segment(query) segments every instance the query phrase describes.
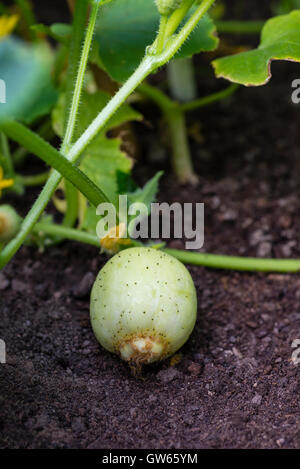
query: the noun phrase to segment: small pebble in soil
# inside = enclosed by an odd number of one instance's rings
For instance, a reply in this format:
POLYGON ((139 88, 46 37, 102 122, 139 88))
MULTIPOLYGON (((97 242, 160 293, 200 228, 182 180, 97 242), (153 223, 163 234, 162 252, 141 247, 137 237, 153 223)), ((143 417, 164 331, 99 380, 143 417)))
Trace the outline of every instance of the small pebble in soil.
POLYGON ((252 404, 259 406, 261 404, 262 400, 262 396, 258 394, 255 394, 255 396, 253 398, 251 402, 252 402, 252 404))
POLYGON ((73 295, 75 298, 82 299, 86 298, 89 295, 94 282, 94 275, 92 272, 88 272, 82 279, 78 285, 76 285, 73 289, 73 295))
POLYGON ((257 257, 259 257, 263 258, 271 255, 272 248, 272 244, 269 242, 265 241, 260 244, 259 245, 256 252, 257 257))
POLYGON ((17 279, 13 279, 12 284, 12 289, 17 292, 21 293, 25 293, 26 292, 28 288, 26 284, 23 282, 17 279))
POLYGON ((0 291, 3 291, 9 287, 10 283, 10 282, 7 278, 3 273, 0 273, 0 291))
POLYGON ((194 376, 198 376, 201 372, 202 367, 201 366, 200 364, 193 362, 188 366, 188 370, 190 374, 194 376))
POLYGON ((180 372, 174 368, 168 368, 166 369, 161 371, 157 373, 157 379, 163 383, 165 384, 170 382, 179 377, 180 376, 180 372))
POLYGON ((72 431, 80 433, 85 432, 86 428, 86 426, 83 419, 81 417, 76 417, 72 423, 72 431))

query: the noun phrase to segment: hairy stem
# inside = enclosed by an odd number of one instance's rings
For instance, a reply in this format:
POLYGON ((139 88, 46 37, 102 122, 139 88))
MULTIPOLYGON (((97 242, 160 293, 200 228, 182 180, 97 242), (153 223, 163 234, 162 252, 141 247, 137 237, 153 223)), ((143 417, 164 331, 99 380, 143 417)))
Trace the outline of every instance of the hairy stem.
MULTIPOLYGON (((169 61, 177 52, 197 25, 200 20, 214 3, 214 0, 203 0, 202 2, 181 30, 167 46, 161 54, 155 55, 150 54, 145 56, 138 68, 94 120, 83 134, 71 148, 68 157, 71 160, 76 159, 83 152, 86 147, 95 137, 102 128, 128 97, 141 83, 147 76, 155 70, 169 61)), ((149 48, 153 51, 153 47, 149 48)))
MULTIPOLYGON (((71 109, 69 114, 68 121, 61 149, 61 152, 64 154, 69 150, 72 140, 76 123, 76 119, 78 115, 80 101, 87 64, 95 27, 99 6, 99 2, 95 2, 93 5, 85 39, 84 45, 82 51, 79 68, 77 74, 76 82, 72 100, 71 109)), ((78 4, 81 2, 77 2, 78 4)), ((68 100, 67 103, 68 106, 68 100)))
POLYGON ((73 96, 74 86, 77 76, 78 69, 81 53, 82 44, 86 25, 86 20, 88 12, 89 2, 88 0, 77 0, 74 14, 72 30, 72 36, 70 45, 69 56, 69 63, 66 82, 66 101, 67 105, 65 111, 65 120, 64 125, 65 129, 67 128, 70 110, 67 106, 71 106, 73 96))
MULTIPOLYGON (((188 38, 199 22, 211 7, 214 4, 215 0, 202 0, 201 4, 199 5, 177 35, 175 35, 173 39, 165 50, 161 55, 160 59, 163 64, 167 63, 178 51, 184 43, 188 38)), ((167 31, 167 38, 172 30, 171 27, 170 31, 167 31)), ((180 9, 176 11, 180 12, 180 9)))
POLYGON ((82 135, 71 148, 68 154, 68 158, 72 160, 77 158, 98 134, 101 129, 105 126, 111 117, 121 106, 130 95, 141 83, 146 77, 156 69, 156 60, 150 56, 146 56, 132 76, 129 78, 98 115, 82 135))
POLYGON ((169 37, 173 35, 190 9, 193 4, 195 0, 184 0, 180 8, 176 9, 171 16, 168 22, 166 33, 166 36, 169 37))
MULTIPOLYGON (((81 95, 91 46, 97 17, 99 6, 99 2, 92 3, 93 4, 82 52, 80 51, 81 43, 79 43, 79 37, 81 38, 82 34, 79 35, 78 31, 74 30, 73 33, 73 43, 74 53, 70 62, 69 69, 68 80, 73 80, 73 75, 79 62, 79 67, 76 75, 75 88, 72 96, 70 113, 68 117, 66 129, 61 148, 61 152, 64 156, 68 151, 72 143, 76 122, 77 121, 81 95)), ((64 226, 71 227, 75 224, 78 214, 78 196, 76 188, 68 181, 66 181, 65 188, 67 206, 67 210, 63 222, 64 226)), ((84 29, 84 24, 78 16, 81 11, 80 1, 77 1, 74 18, 74 24, 78 23, 78 30, 80 26, 84 29)), ((66 105, 67 110, 70 104, 67 98, 66 105)))
POLYGON ((160 25, 158 35, 156 41, 156 51, 159 55, 161 53, 164 47, 165 40, 166 36, 166 30, 168 21, 168 17, 164 15, 162 15, 160 21, 160 25))

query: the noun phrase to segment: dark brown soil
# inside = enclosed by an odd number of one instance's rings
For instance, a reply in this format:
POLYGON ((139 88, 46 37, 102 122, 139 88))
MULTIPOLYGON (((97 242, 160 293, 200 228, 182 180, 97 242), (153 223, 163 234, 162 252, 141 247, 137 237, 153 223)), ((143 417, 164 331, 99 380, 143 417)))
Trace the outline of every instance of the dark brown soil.
MULTIPOLYGON (((175 364, 168 361, 146 368, 141 379, 134 378, 126 364, 100 347, 93 336, 89 322, 89 291, 92 281, 105 261, 95 249, 73 243, 66 243, 43 254, 25 246, 0 276, 0 337, 6 341, 8 363, 0 366, 1 391, 0 402, 0 448, 295 448, 300 446, 299 368, 291 362, 293 340, 300 339, 300 279, 298 275, 246 274, 211 270, 195 267, 190 268, 198 293, 199 305, 197 326, 175 364)), ((189 116, 189 128, 193 130, 198 122, 205 140, 201 145, 192 139, 193 153, 200 180, 199 186, 178 188, 165 163, 153 163, 153 140, 157 134, 145 127, 142 132, 146 167, 137 171, 137 179, 142 182, 163 165, 166 169, 159 196, 164 201, 197 201, 206 203, 205 232, 205 251, 228 254, 283 257, 300 257, 299 130, 300 107, 291 104, 291 81, 299 75, 300 69, 293 64, 273 64, 274 79, 269 86, 258 89, 241 89, 233 99, 189 116)), ((183 242, 174 239, 169 245, 182 248, 183 242)))

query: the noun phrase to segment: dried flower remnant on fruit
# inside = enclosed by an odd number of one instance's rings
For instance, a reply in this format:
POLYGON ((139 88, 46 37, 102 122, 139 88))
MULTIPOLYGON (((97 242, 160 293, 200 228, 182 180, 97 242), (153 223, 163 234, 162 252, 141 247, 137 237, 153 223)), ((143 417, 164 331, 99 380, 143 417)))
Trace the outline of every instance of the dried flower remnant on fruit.
POLYGON ((131 242, 129 238, 125 238, 123 237, 126 232, 126 224, 124 223, 120 223, 120 224, 114 227, 109 231, 107 235, 103 237, 100 241, 100 244, 103 249, 111 253, 117 253, 120 249, 121 246, 126 246, 130 245, 131 242))

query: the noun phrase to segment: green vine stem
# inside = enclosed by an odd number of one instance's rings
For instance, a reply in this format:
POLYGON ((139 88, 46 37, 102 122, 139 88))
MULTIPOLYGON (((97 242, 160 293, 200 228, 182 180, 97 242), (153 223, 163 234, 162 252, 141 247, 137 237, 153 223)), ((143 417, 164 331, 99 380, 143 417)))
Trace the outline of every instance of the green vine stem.
POLYGON ((0 162, 1 164, 4 168, 6 175, 7 176, 11 178, 15 178, 15 173, 11 155, 9 144, 7 137, 4 132, 0 132, 0 162))
POLYGON ((172 97, 176 100, 182 102, 189 102, 196 99, 197 95, 197 88, 194 67, 192 58, 185 58, 183 59, 179 59, 173 60, 167 65, 167 69, 168 83, 172 97))
MULTIPOLYGON (((265 259, 245 257, 229 256, 201 253, 183 250, 164 248, 162 250, 186 264, 201 266, 216 269, 234 270, 248 272, 266 272, 289 273, 298 273, 300 270, 300 259, 265 259)), ((67 228, 59 225, 44 223, 37 223, 33 232, 57 236, 67 239, 72 240, 99 247, 99 240, 96 235, 75 229, 67 228)))
POLYGON ((28 36, 29 34, 30 39, 34 41, 36 37, 35 33, 30 29, 32 25, 36 24, 37 22, 33 12, 33 10, 28 0, 16 0, 16 2, 22 14, 23 19, 25 20, 28 31, 28 36))
POLYGON ((209 254, 205 254, 193 252, 170 249, 164 249, 165 252, 175 257, 184 263, 193 265, 202 266, 218 269, 234 270, 243 271, 271 272, 292 273, 296 273, 300 271, 300 259, 265 259, 245 257, 226 256, 209 254))
POLYGON ((238 34, 259 34, 264 26, 264 21, 216 21, 216 26, 219 33, 238 34))
POLYGON ((50 172, 45 172, 40 174, 32 175, 17 175, 17 179, 20 180, 21 184, 27 187, 34 187, 42 185, 48 180, 50 172))
MULTIPOLYGON (((140 85, 143 80, 155 70, 169 61, 176 53, 197 25, 200 20, 213 4, 215 0, 203 0, 194 13, 188 20, 179 33, 170 40, 164 50, 160 55, 151 55, 152 48, 148 49, 148 52, 137 69, 90 125, 83 134, 71 148, 66 157, 72 163, 76 162, 84 150, 93 139, 134 90, 140 85)), ((4 249, 0 255, 0 269, 5 266, 19 249, 45 209, 49 201, 53 195, 61 177, 59 173, 53 172, 48 180, 35 204, 32 207, 24 221, 18 234, 4 249)))
POLYGON ((46 163, 67 179, 84 194, 91 203, 96 207, 102 202, 110 202, 106 196, 82 171, 64 157, 49 144, 28 128, 17 122, 12 121, 8 122, 2 123, 0 127, 5 133, 5 134, 18 143, 40 158, 46 163))
POLYGON ((144 83, 137 89, 141 94, 150 99, 157 104, 163 113, 168 124, 171 135, 170 141, 172 142, 172 161, 173 169, 180 183, 185 183, 189 182, 193 183, 197 182, 197 177, 194 172, 190 154, 185 122, 185 112, 194 110, 201 107, 208 105, 228 97, 238 88, 238 85, 232 85, 221 91, 188 103, 179 103, 171 99, 164 93, 160 90, 148 84, 144 83))
POLYGON ((159 55, 161 53, 164 47, 166 35, 166 31, 168 20, 168 16, 162 15, 160 20, 160 24, 158 33, 156 41, 156 51, 159 55))
POLYGON ((15 238, 9 243, 8 243, 0 253, 0 269, 4 268, 6 264, 10 261, 15 254, 22 245, 44 211, 49 201, 53 195, 55 191, 56 187, 59 183, 61 179, 61 175, 55 171, 53 171, 38 198, 28 213, 22 224, 19 232, 15 238))
POLYGON ((187 133, 185 114, 178 109, 175 109, 171 112, 164 113, 170 130, 172 146, 172 160, 173 172, 177 177, 179 184, 196 184, 198 181, 198 177, 194 171, 190 150, 187 133))
POLYGON ((175 10, 169 19, 166 32, 166 36, 169 37, 173 35, 192 6, 194 4, 195 0, 183 0, 181 7, 175 10))
MULTIPOLYGON (((49 140, 49 141, 55 136, 54 132, 52 128, 51 120, 47 119, 46 121, 42 123, 35 133, 36 133, 45 140, 49 140)), ((13 163, 15 167, 21 166, 25 159, 30 153, 27 149, 21 146, 15 150, 12 155, 12 157, 13 163)))
POLYGON ((64 185, 64 191, 67 208, 67 209, 62 222, 63 225, 69 227, 73 227, 75 224, 78 217, 78 192, 76 188, 71 182, 66 179, 65 178, 64 185))
POLYGON ((185 120, 185 114, 181 110, 179 104, 168 97, 160 90, 146 83, 141 85, 138 89, 145 97, 149 98, 157 104, 161 110, 168 124, 170 135, 170 139, 172 146, 172 164, 174 173, 181 184, 190 183, 196 183, 198 179, 194 171, 189 146, 185 120))
POLYGON ((181 104, 180 106, 180 110, 184 112, 193 111, 199 108, 204 107, 224 99, 231 96, 239 87, 239 85, 237 84, 232 84, 225 89, 202 98, 200 98, 190 102, 181 104))
MULTIPOLYGON (((215 0, 203 0, 193 14, 182 28, 179 33, 172 38, 164 49, 161 54, 153 54, 156 48, 152 46, 148 48, 148 52, 133 75, 129 78, 107 105, 99 114, 90 125, 83 134, 72 147, 68 155, 69 159, 77 158, 83 152, 86 147, 94 138, 120 106, 121 106, 131 93, 140 85, 143 80, 155 70, 165 64, 175 55, 197 25, 201 19, 213 4, 215 0)), ((169 21, 171 21, 173 14, 169 21)))
MULTIPOLYGON (((71 101, 71 107, 68 119, 66 130, 63 141, 61 149, 61 154, 66 154, 68 151, 71 145, 79 109, 80 99, 82 91, 85 73, 87 65, 95 27, 100 2, 93 2, 92 9, 88 26, 84 44, 82 51, 81 58, 79 64, 73 97, 71 101)), ((77 5, 81 1, 77 1, 77 5)), ((68 100, 67 103, 68 106, 68 100)))
MULTIPOLYGON (((61 147, 61 152, 64 156, 68 151, 71 145, 78 114, 85 73, 86 69, 93 35, 99 6, 99 3, 94 3, 92 9, 83 47, 82 46, 85 28, 85 20, 87 15, 88 3, 86 0, 77 0, 74 15, 72 36, 71 41, 71 50, 67 78, 67 88, 65 108, 65 131, 63 141, 61 147), (73 89, 73 83, 75 83, 75 89, 73 89)), ((65 182, 65 192, 67 208, 63 221, 63 226, 72 227, 76 222, 78 214, 78 196, 76 188, 67 180, 65 182)))
POLYGON ((64 124, 64 130, 66 131, 68 123, 75 83, 77 78, 77 74, 82 50, 82 46, 86 25, 86 21, 88 13, 89 4, 89 0, 77 0, 74 12, 72 28, 72 33, 69 51, 69 62, 66 81, 66 103, 68 103, 65 109, 64 124))

